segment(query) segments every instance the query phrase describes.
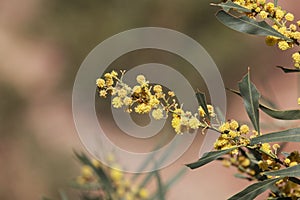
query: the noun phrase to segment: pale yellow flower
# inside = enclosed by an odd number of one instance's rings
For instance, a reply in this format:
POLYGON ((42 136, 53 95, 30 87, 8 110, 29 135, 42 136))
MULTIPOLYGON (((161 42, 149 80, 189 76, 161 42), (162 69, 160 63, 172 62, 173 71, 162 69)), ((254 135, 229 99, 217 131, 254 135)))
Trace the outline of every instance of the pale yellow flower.
POLYGON ((293 21, 294 19, 294 15, 290 13, 288 13, 285 15, 285 19, 288 21, 293 21))
POLYGON ((106 83, 105 85, 105 80, 101 78, 98 78, 96 81, 96 85, 100 88, 101 88, 105 87, 106 83))
POLYGON ((112 104, 114 108, 119 108, 123 106, 123 103, 121 98, 119 97, 114 97, 112 101, 112 104))
POLYGON ((152 115, 154 119, 158 120, 163 118, 163 110, 159 108, 157 109, 155 109, 152 111, 152 115))

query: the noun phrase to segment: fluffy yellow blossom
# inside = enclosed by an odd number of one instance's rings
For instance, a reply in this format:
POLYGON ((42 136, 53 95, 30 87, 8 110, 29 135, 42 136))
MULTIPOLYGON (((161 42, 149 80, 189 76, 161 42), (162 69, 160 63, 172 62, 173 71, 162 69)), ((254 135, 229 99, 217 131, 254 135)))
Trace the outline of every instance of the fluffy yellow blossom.
POLYGON ((163 110, 159 108, 160 109, 155 109, 152 111, 152 115, 154 119, 158 120, 163 118, 163 110))
POLYGON ((239 125, 237 121, 235 120, 231 120, 230 124, 228 125, 230 125, 230 129, 235 130, 239 127, 239 125))
POLYGON ((293 21, 294 19, 294 15, 290 13, 288 13, 285 15, 285 19, 288 21, 293 21))
POLYGON ((92 158, 91 162, 94 167, 99 168, 101 167, 101 162, 97 161, 99 160, 93 159, 92 158))
POLYGON ((287 158, 284 160, 284 164, 285 162, 288 166, 291 162, 292 161, 288 158, 287 158))
POLYGON ((139 75, 136 77, 136 81, 141 85, 142 85, 146 84, 146 80, 144 75, 139 75))
POLYGON ((292 31, 296 31, 297 30, 297 26, 294 24, 290 24, 289 29, 292 31))
POLYGON ((261 11, 259 14, 262 19, 266 19, 267 18, 269 13, 265 11, 261 11))
POLYGON ((123 177, 123 175, 122 171, 121 171, 117 169, 111 169, 110 173, 112 180, 116 181, 116 182, 120 181, 123 177))
POLYGON ((235 131, 230 130, 229 133, 229 135, 233 138, 238 137, 240 135, 235 131))
POLYGON ((225 122, 227 123, 223 123, 219 128, 219 131, 223 133, 225 131, 230 129, 230 125, 229 122, 225 122))
POLYGON ((88 179, 93 177, 93 170, 90 166, 86 165, 82 166, 81 172, 82 176, 82 177, 88 179))
POLYGON ((161 93, 162 91, 162 86, 160 85, 156 85, 153 87, 153 91, 156 93, 161 93))
POLYGON ((282 50, 286 50, 290 48, 289 44, 285 41, 279 41, 278 44, 278 48, 282 50))
POLYGON ((266 2, 266 0, 258 0, 258 2, 260 5, 264 5, 266 2))
POLYGON ((250 130, 248 126, 246 125, 242 125, 240 128, 240 130, 241 134, 245 134, 249 133, 249 129, 250 130))
POLYGON ((295 161, 294 161, 290 163, 289 166, 290 167, 298 165, 299 164, 295 161))
POLYGON ((117 93, 119 97, 123 98, 127 95, 127 91, 123 88, 119 90, 118 89, 117 93))
POLYGON ((128 97, 125 97, 123 100, 124 105, 127 106, 131 105, 132 101, 132 98, 128 97))
POLYGON ((98 78, 96 81, 96 85, 100 88, 106 87, 105 86, 105 80, 101 78, 98 78))
POLYGON ((203 108, 200 106, 198 108, 199 115, 202 117, 206 116, 205 115, 205 112, 203 108))
POLYGON ((181 133, 181 121, 179 117, 173 117, 171 124, 177 134, 181 133))
POLYGON ((118 73, 117 72, 113 70, 111 73, 111 77, 112 77, 116 78, 118 75, 118 73))
POLYGON ((298 105, 300 105, 300 96, 297 101, 298 101, 298 105))
POLYGON ((112 104, 114 108, 118 108, 122 107, 123 103, 121 98, 119 97, 114 97, 112 100, 112 104))
POLYGON ((265 39, 265 43, 269 46, 273 46, 277 43, 278 39, 277 37, 271 36, 267 36, 265 39))
POLYGON ((241 162, 242 167, 243 166, 244 167, 248 167, 250 164, 251 163, 249 159, 247 158, 245 159, 241 162))
POLYGON ((149 196, 148 190, 144 189, 146 188, 141 188, 138 193, 139 197, 143 199, 147 199, 149 196))
POLYGON ((151 110, 151 106, 144 103, 142 103, 138 105, 135 107, 135 112, 138 113, 142 114, 149 113, 151 110))
POLYGON ((171 97, 174 97, 175 95, 176 94, 172 91, 168 91, 168 95, 171 97))
POLYGON ((275 14, 276 18, 276 19, 281 20, 283 18, 284 14, 284 13, 281 9, 277 9, 275 14))
POLYGON ((297 52, 293 54, 292 57, 294 61, 294 62, 299 63, 300 61, 300 53, 298 52, 297 52))
POLYGON ((200 127, 200 121, 195 117, 191 117, 193 118, 189 119, 188 124, 189 127, 193 129, 198 129, 199 125, 200 127))
POLYGON ((271 153, 271 147, 269 143, 264 143, 262 144, 260 149, 265 152, 267 153, 271 153))
POLYGON ((100 90, 99 92, 99 96, 102 97, 106 97, 107 93, 106 90, 100 90))

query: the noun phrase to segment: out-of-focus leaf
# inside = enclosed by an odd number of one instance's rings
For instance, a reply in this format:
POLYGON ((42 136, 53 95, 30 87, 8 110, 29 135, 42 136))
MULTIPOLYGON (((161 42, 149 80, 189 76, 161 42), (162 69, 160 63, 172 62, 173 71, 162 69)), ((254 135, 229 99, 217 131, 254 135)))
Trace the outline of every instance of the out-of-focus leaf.
POLYGON ((44 196, 40 199, 45 200, 50 200, 52 199, 44 196))
POLYGON ((245 75, 241 82, 239 82, 239 87, 240 93, 244 101, 244 105, 248 115, 256 131, 258 131, 258 133, 260 133, 259 122, 259 109, 258 111, 259 105, 259 101, 260 95, 256 88, 251 82, 249 73, 245 75))
POLYGON ((157 182, 157 193, 158 199, 163 200, 165 199, 165 189, 162 182, 160 175, 158 171, 156 171, 154 172, 157 182))
POLYGON ((219 21, 228 27, 239 32, 256 35, 266 36, 271 35, 269 36, 274 36, 285 40, 291 42, 292 42, 292 40, 283 35, 274 29, 267 23, 265 21, 261 21, 259 22, 246 16, 238 17, 233 16, 222 10, 221 10, 217 12, 216 17, 219 21))
POLYGON ((287 120, 296 120, 300 119, 300 110, 283 110, 283 111, 272 109, 262 104, 260 104, 259 107, 261 110, 270 116, 276 119, 287 120))
POLYGON ((233 1, 228 0, 230 1, 226 1, 225 3, 223 2, 219 4, 215 4, 211 3, 210 5, 217 6, 219 6, 223 8, 223 11, 224 9, 227 13, 230 9, 235 9, 235 10, 248 13, 252 11, 248 9, 237 4, 232 2, 233 1))
POLYGON ((269 179, 259 182, 253 184, 249 186, 240 192, 229 198, 229 200, 252 200, 259 195, 268 189, 276 182, 282 178, 276 178, 274 179, 269 179))
POLYGON ((263 174, 272 176, 289 177, 300 177, 300 164, 297 165, 283 169, 274 171, 266 172, 263 174))
POLYGON ((61 200, 68 200, 68 198, 65 192, 61 190, 59 192, 61 200))
POLYGON ((295 73, 300 72, 300 69, 297 69, 287 68, 280 66, 276 66, 281 69, 286 73, 295 73))
POLYGON ((251 145, 262 143, 273 142, 300 142, 300 128, 292 128, 294 129, 289 129, 282 131, 265 134, 251 139, 251 145))
POLYGON ((299 179, 295 177, 289 177, 289 180, 299 185, 300 185, 300 179, 299 179))
POLYGON ((250 181, 253 179, 249 177, 239 173, 236 173, 235 175, 234 173, 234 177, 247 180, 250 181))
POLYGON ((281 152, 281 154, 282 154, 286 157, 287 157, 291 154, 290 153, 286 152, 281 152))
POLYGON ((84 154, 82 153, 80 154, 76 152, 74 152, 75 156, 84 164, 90 166, 95 172, 101 181, 100 182, 102 186, 107 192, 110 195, 112 193, 113 189, 112 183, 110 179, 106 174, 102 168, 95 167, 91 162, 89 158, 84 154))
POLYGON ((198 92, 197 91, 196 95, 199 105, 202 107, 205 112, 207 118, 210 120, 210 117, 209 112, 207 106, 206 97, 204 93, 198 92))
POLYGON ((274 0, 274 5, 276 8, 278 4, 278 0, 274 0))
POLYGON ((193 163, 192 163, 185 165, 192 169, 198 168, 210 162, 227 153, 233 150, 234 149, 238 148, 236 147, 234 148, 233 148, 217 151, 208 152, 203 155, 199 160, 193 163))

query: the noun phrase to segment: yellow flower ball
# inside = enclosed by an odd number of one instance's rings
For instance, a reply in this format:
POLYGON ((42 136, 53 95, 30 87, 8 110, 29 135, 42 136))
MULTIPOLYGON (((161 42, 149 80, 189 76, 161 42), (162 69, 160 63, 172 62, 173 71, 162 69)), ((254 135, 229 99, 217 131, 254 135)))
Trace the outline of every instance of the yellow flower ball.
POLYGON ((294 15, 290 13, 288 13, 285 15, 285 19, 288 21, 293 21, 294 19, 294 15))

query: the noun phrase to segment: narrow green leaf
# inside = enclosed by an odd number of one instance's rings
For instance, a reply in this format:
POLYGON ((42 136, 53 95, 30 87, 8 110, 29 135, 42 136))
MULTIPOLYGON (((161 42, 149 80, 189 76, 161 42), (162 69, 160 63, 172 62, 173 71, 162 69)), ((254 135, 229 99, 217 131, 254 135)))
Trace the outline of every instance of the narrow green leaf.
POLYGON ((93 165, 88 157, 83 153, 80 154, 76 152, 74 152, 76 157, 80 160, 83 164, 88 165, 92 168, 99 178, 100 178, 102 187, 106 190, 109 195, 112 193, 113 189, 112 183, 110 179, 106 174, 104 170, 101 168, 97 168, 93 165))
POLYGON ((235 173, 237 174, 234 174, 234 177, 247 180, 249 181, 253 180, 253 179, 245 175, 239 173, 235 173))
POLYGON ((273 179, 269 179, 259 182, 253 184, 249 186, 240 192, 229 198, 229 200, 252 200, 260 194, 267 190, 268 189, 276 182, 279 180, 280 180, 280 178, 277 178, 273 179))
POLYGON ((237 4, 232 2, 233 1, 228 0, 230 1, 228 1, 224 3, 223 2, 219 4, 215 4, 211 3, 210 5, 215 6, 219 6, 223 8, 223 11, 224 9, 227 13, 230 9, 233 9, 239 11, 248 13, 252 11, 248 9, 237 4))
POLYGON ((66 194, 63 190, 60 190, 59 192, 61 200, 68 200, 68 198, 66 194))
MULTIPOLYGON (((261 103, 260 102, 259 107, 260 109, 268 115, 276 119, 287 120, 296 120, 300 119, 300 110, 277 110, 269 107, 261 103)), ((237 91, 232 89, 227 88, 227 90, 228 90, 240 96, 241 96, 240 92, 237 91)))
POLYGON ((289 180, 299 185, 300 185, 300 179, 299 179, 295 177, 289 177, 289 180))
POLYGON ((260 104, 259 107, 261 110, 270 116, 276 119, 287 120, 299 120, 300 118, 300 110, 281 110, 283 111, 273 109, 262 104, 260 104))
POLYGON ((260 133, 259 122, 259 109, 258 111, 259 105, 259 101, 260 95, 256 88, 251 82, 249 73, 245 75, 241 82, 239 82, 239 87, 240 93, 244 101, 244 105, 248 115, 256 131, 258 131, 258 133, 260 133))
POLYGON ((283 169, 274 171, 266 172, 263 174, 272 176, 289 177, 300 177, 300 164, 297 165, 283 169))
POLYGON ((239 32, 256 35, 266 36, 271 35, 269 36, 274 36, 285 40, 291 42, 292 42, 292 40, 283 35, 274 29, 267 23, 265 21, 261 21, 259 22, 253 19, 248 18, 247 16, 237 17, 233 16, 222 10, 221 10, 217 12, 216 17, 218 20, 226 26, 230 28, 239 32))
POLYGON ((251 139, 251 145, 262 143, 273 142, 300 142, 300 128, 292 128, 294 129, 289 129, 282 131, 265 134, 251 139))
POLYGON ((156 181, 157 179, 157 193, 158 199, 163 200, 165 199, 165 190, 163 184, 161 180, 160 173, 159 175, 158 171, 153 172, 155 173, 156 181))
POLYGON ((210 120, 210 117, 209 112, 207 106, 206 97, 204 93, 198 92, 197 91, 196 95, 199 105, 202 107, 205 112, 207 118, 210 120))
POLYGON ((199 160, 193 163, 192 163, 185 165, 192 169, 198 168, 210 162, 227 153, 233 150, 234 149, 238 148, 236 147, 234 148, 233 148, 217 151, 208 152, 203 155, 199 160))
POLYGON ((278 4, 278 0, 274 0, 274 5, 276 8, 278 4))
POLYGON ((297 72, 295 73, 300 72, 300 69, 297 69, 287 68, 280 66, 276 66, 281 69, 286 73, 294 73, 297 72))
POLYGON ((50 200, 52 199, 44 196, 43 195, 41 199, 44 200, 50 200))

